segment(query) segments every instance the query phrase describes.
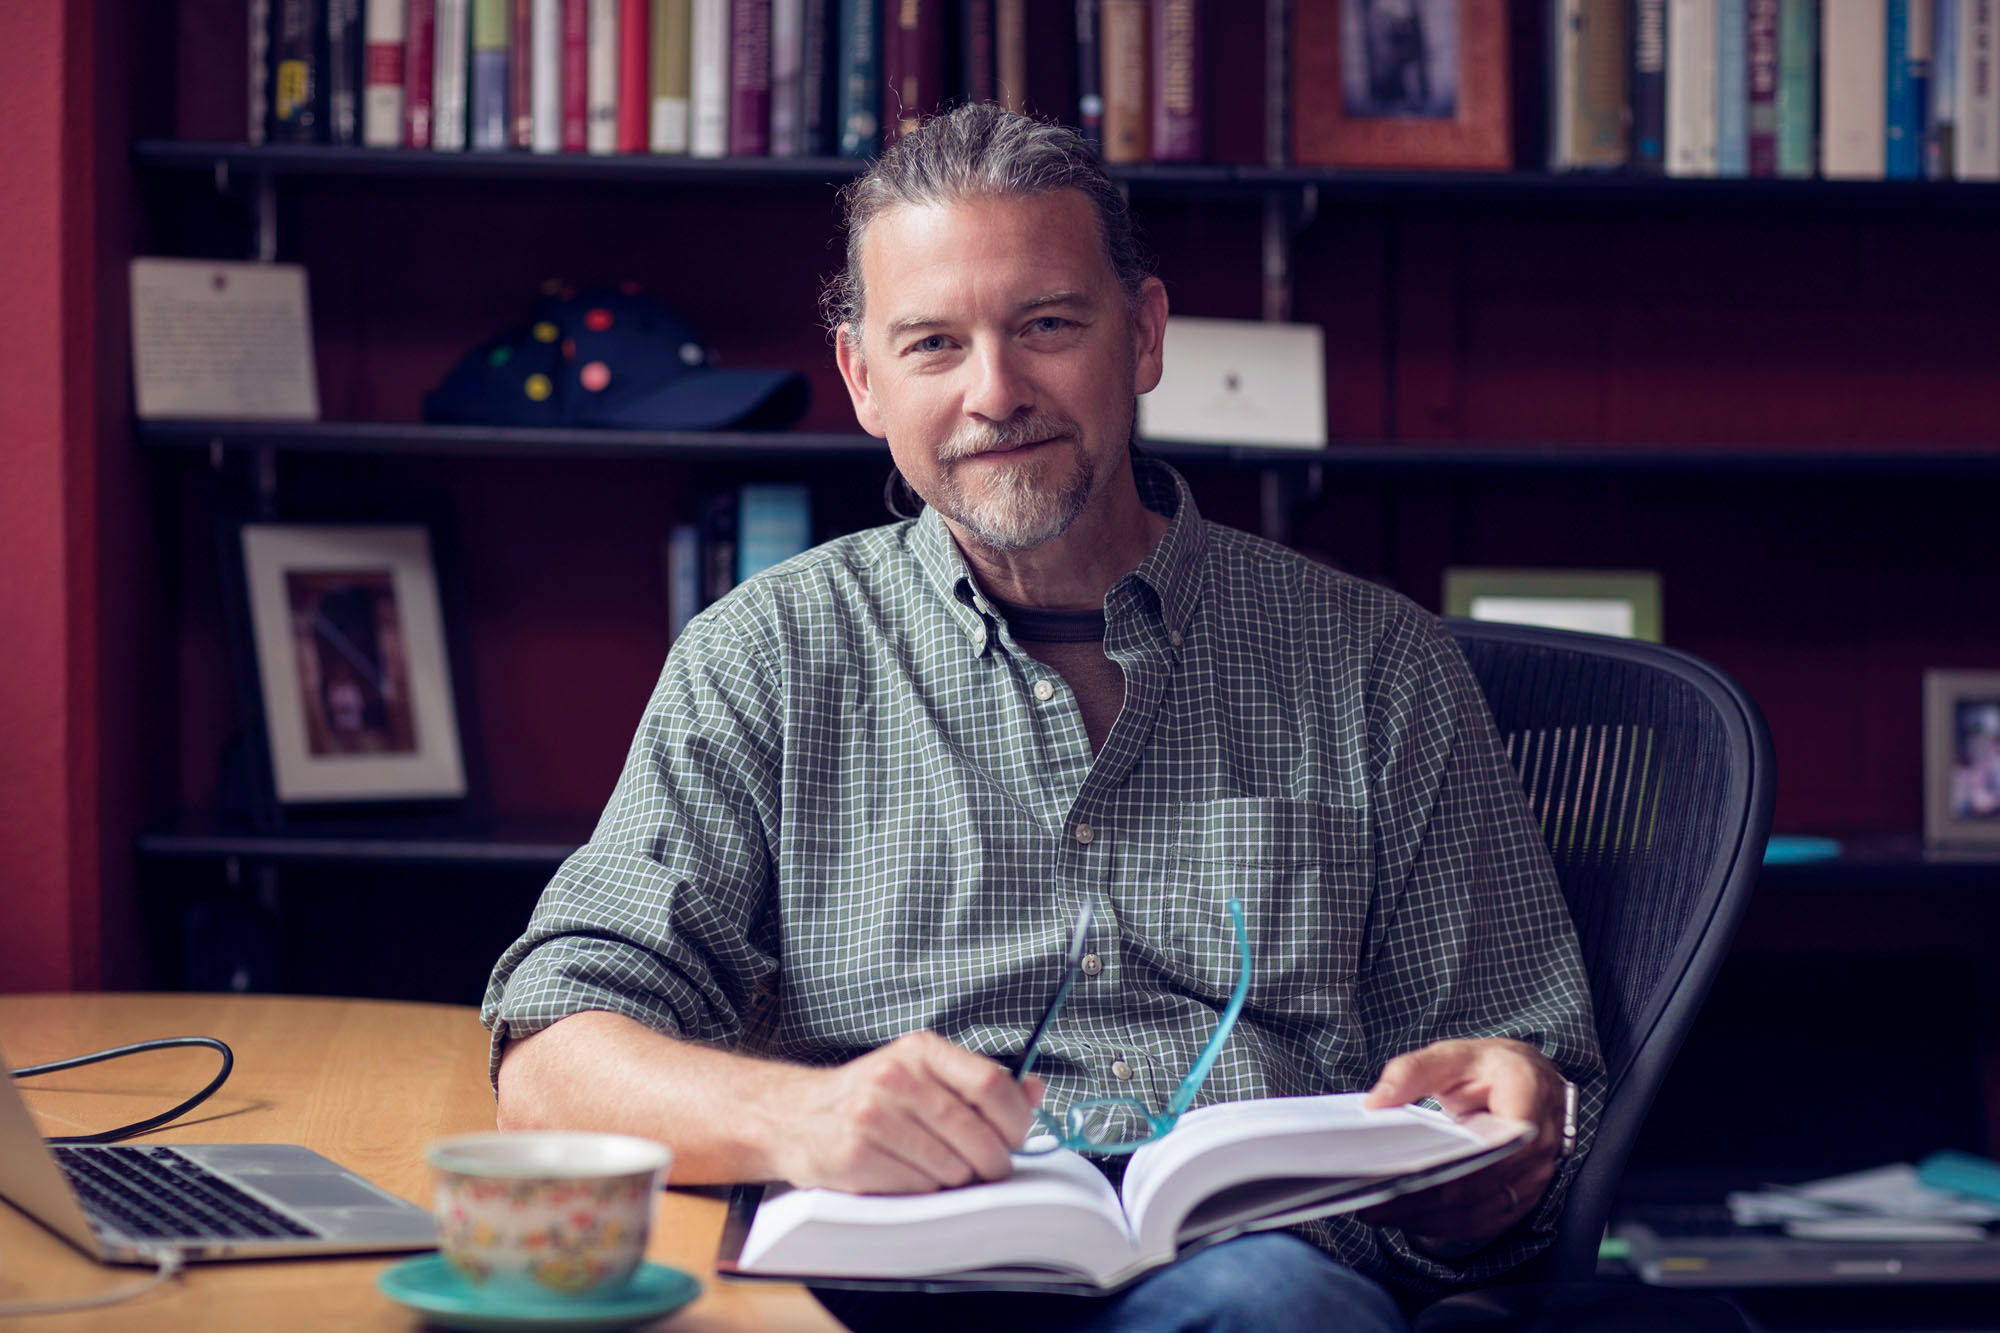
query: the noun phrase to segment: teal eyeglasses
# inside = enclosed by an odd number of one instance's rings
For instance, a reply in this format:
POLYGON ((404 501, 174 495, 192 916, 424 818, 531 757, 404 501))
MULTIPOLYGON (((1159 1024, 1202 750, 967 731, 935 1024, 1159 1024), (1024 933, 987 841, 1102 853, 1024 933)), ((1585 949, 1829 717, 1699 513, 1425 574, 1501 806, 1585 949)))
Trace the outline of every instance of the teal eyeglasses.
MULTIPOLYGON (((1164 1111, 1155 1114, 1143 1103, 1128 1097, 1088 1100, 1071 1105, 1061 1118, 1037 1109, 1022 1153, 1043 1154, 1064 1148, 1095 1155, 1124 1155, 1167 1134, 1192 1104, 1235 1023, 1245 1000, 1251 977, 1251 955, 1241 901, 1233 896, 1227 904, 1233 923, 1240 959, 1239 978, 1215 1029, 1164 1111)), ((1072 934, 1064 977, 1014 1070, 1017 1078, 1030 1072, 1043 1036, 1061 1008, 1079 974, 1091 913, 1087 903, 1072 934)))

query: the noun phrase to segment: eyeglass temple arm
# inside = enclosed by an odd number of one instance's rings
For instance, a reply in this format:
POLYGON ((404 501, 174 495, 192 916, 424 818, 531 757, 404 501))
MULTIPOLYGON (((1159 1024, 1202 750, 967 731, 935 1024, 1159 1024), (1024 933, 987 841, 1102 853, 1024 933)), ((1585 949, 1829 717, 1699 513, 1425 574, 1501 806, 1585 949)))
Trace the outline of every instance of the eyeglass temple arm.
POLYGON ((1240 899, 1233 897, 1227 900, 1239 947, 1240 964, 1239 977, 1229 1002, 1213 1034, 1169 1103, 1164 1118, 1170 1123, 1188 1110, 1222 1049, 1246 999, 1251 975, 1251 953, 1240 899))

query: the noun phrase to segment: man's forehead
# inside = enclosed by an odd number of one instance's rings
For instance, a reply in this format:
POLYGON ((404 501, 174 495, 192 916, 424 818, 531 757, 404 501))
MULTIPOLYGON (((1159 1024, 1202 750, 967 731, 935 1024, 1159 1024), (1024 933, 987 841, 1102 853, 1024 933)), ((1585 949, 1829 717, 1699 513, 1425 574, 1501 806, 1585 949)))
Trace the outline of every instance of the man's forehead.
POLYGON ((978 195, 941 203, 899 203, 883 210, 870 222, 860 255, 869 324, 929 315, 902 308, 979 286, 982 297, 1000 296, 1011 305, 1030 306, 1059 291, 1087 297, 1117 279, 1103 251, 1091 202, 1077 190, 1065 190, 1046 194, 1017 196, 978 195))

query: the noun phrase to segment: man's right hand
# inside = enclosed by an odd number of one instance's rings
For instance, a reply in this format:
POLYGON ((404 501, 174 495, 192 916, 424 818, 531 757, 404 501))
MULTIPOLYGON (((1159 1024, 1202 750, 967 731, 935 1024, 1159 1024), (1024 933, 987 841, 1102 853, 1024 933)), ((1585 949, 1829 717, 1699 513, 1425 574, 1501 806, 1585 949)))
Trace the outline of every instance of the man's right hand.
POLYGON ((1007 1177, 1011 1169, 1010 1152, 1023 1142, 1045 1085, 1032 1075, 1018 1082, 1000 1065, 929 1032, 914 1032, 841 1067, 800 1071, 793 1087, 795 1114, 788 1118, 799 1136, 778 1155, 784 1177, 799 1186, 822 1186, 857 1193, 918 1193, 1007 1177))

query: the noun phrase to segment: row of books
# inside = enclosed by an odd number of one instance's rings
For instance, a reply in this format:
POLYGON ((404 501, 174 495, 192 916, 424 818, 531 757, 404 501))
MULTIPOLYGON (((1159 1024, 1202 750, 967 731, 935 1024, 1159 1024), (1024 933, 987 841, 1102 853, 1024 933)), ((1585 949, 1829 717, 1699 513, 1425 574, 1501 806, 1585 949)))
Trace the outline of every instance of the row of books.
MULTIPOLYGON (((253 0, 250 22, 250 140, 446 150, 866 157, 929 111, 961 101, 998 101, 1018 109, 1027 74, 1026 0, 253 0)), ((1080 125, 1115 162, 1202 158, 1199 0, 1078 0, 1075 50, 1080 125)))
POLYGON ((814 534, 810 488, 792 483, 744 483, 732 489, 713 492, 703 499, 697 522, 674 524, 663 547, 664 573, 670 634, 676 638, 690 619, 746 579, 812 547, 814 534))
POLYGON ((1552 0, 1551 169, 1620 169, 1689 177, 1771 176, 1870 179, 2000 179, 2000 99, 1995 90, 1995 0, 1552 0))

